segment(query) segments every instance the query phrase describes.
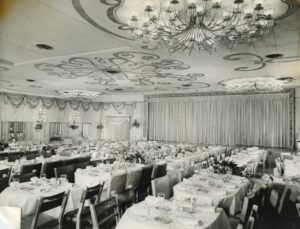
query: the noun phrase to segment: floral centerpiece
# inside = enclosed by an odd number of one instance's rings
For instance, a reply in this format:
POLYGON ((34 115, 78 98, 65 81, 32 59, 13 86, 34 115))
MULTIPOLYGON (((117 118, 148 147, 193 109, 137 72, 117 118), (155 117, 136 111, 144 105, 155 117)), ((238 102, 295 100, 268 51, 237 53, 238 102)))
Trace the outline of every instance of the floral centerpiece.
POLYGON ((100 122, 97 126, 98 131, 99 130, 102 130, 104 127, 105 126, 101 123, 100 122))
POLYGON ((37 121, 35 125, 35 130, 38 130, 36 131, 42 130, 43 126, 43 123, 41 121, 37 121))
POLYGON ((138 128, 139 128, 140 124, 136 119, 135 119, 133 123, 132 124, 133 127, 138 128))
POLYGON ((77 129, 79 127, 77 123, 74 121, 73 121, 69 127, 70 128, 73 130, 77 129))

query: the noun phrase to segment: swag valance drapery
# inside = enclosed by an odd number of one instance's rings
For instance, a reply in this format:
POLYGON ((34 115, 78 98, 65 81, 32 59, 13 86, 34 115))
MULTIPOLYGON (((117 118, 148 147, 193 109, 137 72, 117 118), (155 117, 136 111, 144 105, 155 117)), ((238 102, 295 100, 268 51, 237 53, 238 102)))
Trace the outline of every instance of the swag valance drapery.
POLYGON ((240 95, 228 94, 204 94, 198 93, 195 97, 192 93, 181 97, 177 95, 177 97, 170 95, 156 95, 145 97, 145 121, 146 119, 144 134, 151 140, 201 143, 205 144, 236 145, 279 147, 294 147, 294 90, 279 93, 263 94, 244 94, 240 95))
POLYGON ((5 101, 10 103, 14 107, 18 108, 24 103, 28 104, 30 108, 34 109, 37 108, 41 102, 43 106, 48 109, 51 109, 54 104, 55 103, 59 109, 60 110, 65 110, 67 106, 68 103, 73 110, 78 110, 80 106, 81 106, 84 111, 88 111, 92 107, 94 111, 98 112, 101 108, 102 111, 106 111, 112 107, 119 113, 121 113, 123 109, 127 106, 131 106, 133 108, 135 107, 135 103, 117 102, 119 103, 104 103, 92 101, 82 100, 65 100, 57 98, 41 97, 25 95, 17 94, 4 93, 0 93, 1 94, 2 94, 6 97, 5 101))

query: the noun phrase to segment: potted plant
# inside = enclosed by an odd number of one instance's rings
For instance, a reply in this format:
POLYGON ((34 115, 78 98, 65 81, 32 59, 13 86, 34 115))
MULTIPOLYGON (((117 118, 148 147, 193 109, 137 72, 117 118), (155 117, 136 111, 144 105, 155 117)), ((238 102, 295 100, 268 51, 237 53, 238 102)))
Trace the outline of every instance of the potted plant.
POLYGON ((138 128, 140 125, 140 123, 135 119, 133 123, 132 124, 133 127, 138 128))

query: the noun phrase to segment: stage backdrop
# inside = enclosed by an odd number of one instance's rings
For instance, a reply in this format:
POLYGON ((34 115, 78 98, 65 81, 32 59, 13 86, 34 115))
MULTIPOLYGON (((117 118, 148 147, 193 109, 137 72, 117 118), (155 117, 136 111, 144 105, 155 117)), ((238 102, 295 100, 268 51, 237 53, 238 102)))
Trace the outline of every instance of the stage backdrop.
POLYGON ((144 134, 147 134, 149 140, 201 143, 205 144, 236 145, 282 147, 294 147, 294 90, 289 90, 281 93, 273 94, 259 94, 237 95, 231 95, 219 93, 213 94, 196 94, 199 96, 193 96, 193 94, 186 94, 182 97, 166 95, 156 95, 145 97, 145 111, 146 120, 144 134))

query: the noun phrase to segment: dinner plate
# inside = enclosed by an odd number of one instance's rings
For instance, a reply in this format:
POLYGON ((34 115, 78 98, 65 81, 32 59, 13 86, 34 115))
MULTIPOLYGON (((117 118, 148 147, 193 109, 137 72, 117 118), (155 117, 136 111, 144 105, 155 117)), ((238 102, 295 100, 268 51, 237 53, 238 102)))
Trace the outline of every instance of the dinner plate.
POLYGON ((170 207, 161 205, 159 206, 154 207, 159 210, 166 211, 164 212, 168 212, 172 209, 170 207))
POLYGON ((165 224, 169 224, 173 221, 172 220, 166 217, 157 216, 153 218, 155 219, 154 220, 161 223, 165 224))

